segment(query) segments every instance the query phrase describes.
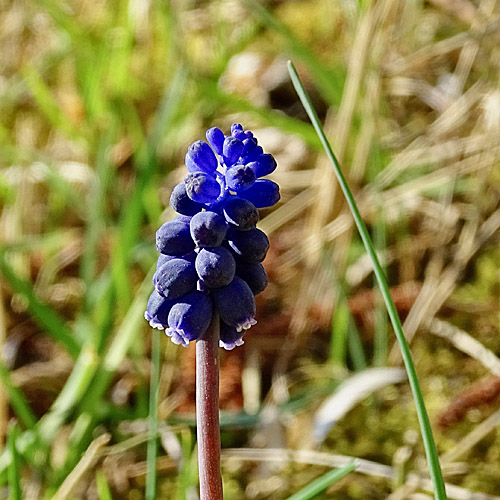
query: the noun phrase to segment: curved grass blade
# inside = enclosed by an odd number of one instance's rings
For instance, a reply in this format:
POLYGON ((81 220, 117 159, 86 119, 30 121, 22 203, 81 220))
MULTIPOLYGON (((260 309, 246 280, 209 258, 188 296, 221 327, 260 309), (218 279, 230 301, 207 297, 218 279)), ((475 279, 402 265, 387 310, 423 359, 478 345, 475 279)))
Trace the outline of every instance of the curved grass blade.
POLYGON ((353 460, 342 468, 332 470, 312 482, 300 491, 288 498, 288 500, 310 500, 330 486, 332 484, 356 469, 356 465, 355 460, 353 460))
POLYGON ((315 111, 292 62, 288 60, 288 68, 294 87, 323 145, 327 155, 333 167, 338 180, 354 219, 364 245, 370 257, 379 286, 400 347, 416 407, 426 454, 429 465, 431 478, 434 486, 435 498, 439 500, 446 500, 447 498, 443 479, 436 448, 429 419, 408 344, 404 335, 395 305, 392 300, 382 267, 376 254, 374 247, 343 173, 327 139, 315 111))
POLYGON ((36 426, 37 420, 30 407, 26 401, 21 391, 12 382, 8 368, 0 360, 0 380, 7 396, 10 404, 15 413, 24 426, 28 429, 32 429, 36 426))

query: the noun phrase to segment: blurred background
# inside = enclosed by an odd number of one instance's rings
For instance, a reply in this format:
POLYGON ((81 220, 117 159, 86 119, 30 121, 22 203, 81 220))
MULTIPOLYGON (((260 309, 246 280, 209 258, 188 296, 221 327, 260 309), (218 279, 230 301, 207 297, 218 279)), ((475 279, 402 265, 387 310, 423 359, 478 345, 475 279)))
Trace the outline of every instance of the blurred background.
MULTIPOLYGON (((285 61, 292 58, 311 96, 378 250, 415 360, 451 499, 500 499, 500 338, 499 334, 500 286, 500 7, 495 0, 273 0, 156 1, 2 0, 0 4, 0 371, 0 498, 144 499, 151 335, 158 335, 143 318, 156 256, 153 233, 174 214, 167 205, 172 187, 186 174, 183 164, 186 147, 215 125, 227 132, 232 122, 242 123, 279 162, 272 178, 281 185, 282 200, 275 208, 262 211, 259 226, 269 234, 272 246, 265 263, 271 285, 258 299, 257 325, 246 334, 244 347, 221 353, 222 465, 226 499, 283 499, 351 456, 360 458, 358 471, 337 482, 317 498, 370 499, 432 498, 414 405, 397 346, 366 255, 326 157, 289 80, 285 61)), ((197 474, 194 423, 194 345, 182 350, 163 335, 159 414, 158 499, 196 499, 197 474)))

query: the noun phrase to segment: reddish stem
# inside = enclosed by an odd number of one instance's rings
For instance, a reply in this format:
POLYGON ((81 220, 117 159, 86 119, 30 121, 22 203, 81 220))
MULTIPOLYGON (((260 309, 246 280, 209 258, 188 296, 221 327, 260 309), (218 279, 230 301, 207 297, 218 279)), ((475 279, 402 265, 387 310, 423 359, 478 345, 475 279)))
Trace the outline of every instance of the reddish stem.
POLYGON ((220 456, 221 452, 220 439, 219 414, 219 315, 215 313, 211 324, 204 336, 196 342, 196 400, 197 434, 200 493, 200 500, 223 500, 221 473, 220 468, 220 456))

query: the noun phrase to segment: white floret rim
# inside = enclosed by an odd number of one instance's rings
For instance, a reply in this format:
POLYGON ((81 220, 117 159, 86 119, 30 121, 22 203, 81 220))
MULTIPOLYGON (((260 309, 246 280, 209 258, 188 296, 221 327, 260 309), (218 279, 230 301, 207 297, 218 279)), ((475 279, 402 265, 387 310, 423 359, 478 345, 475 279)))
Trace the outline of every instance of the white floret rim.
POLYGON ((145 311, 144 315, 145 319, 149 322, 149 325, 153 328, 160 330, 164 330, 165 326, 165 325, 154 319, 156 318, 147 312, 149 311, 145 311))
POLYGON ((171 338, 171 340, 174 344, 181 345, 186 348, 189 344, 189 342, 186 337, 185 333, 183 329, 168 328, 166 329, 165 330, 165 334, 171 338))
POLYGON ((237 325, 236 326, 236 331, 239 332, 250 329, 251 327, 257 323, 257 322, 254 318, 250 317, 251 318, 247 318, 237 325))
POLYGON ((226 350, 233 350, 235 347, 240 346, 244 344, 244 341, 241 337, 233 342, 229 343, 226 343, 221 340, 219 342, 219 346, 225 349, 226 350))

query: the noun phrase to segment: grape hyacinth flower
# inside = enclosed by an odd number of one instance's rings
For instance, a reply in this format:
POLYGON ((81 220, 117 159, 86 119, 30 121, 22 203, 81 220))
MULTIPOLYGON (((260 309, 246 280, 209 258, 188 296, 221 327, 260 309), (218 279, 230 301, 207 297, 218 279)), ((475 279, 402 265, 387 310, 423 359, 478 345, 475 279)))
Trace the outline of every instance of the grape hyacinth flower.
MULTIPOLYGON (((278 185, 271 180, 263 178, 274 171, 276 163, 272 155, 263 152, 252 132, 244 130, 240 124, 232 124, 229 137, 215 126, 206 132, 207 142, 199 140, 190 145, 184 159, 188 172, 183 182, 174 187, 169 204, 178 214, 173 220, 163 224, 156 232, 156 245, 159 255, 153 282, 154 288, 147 305, 145 316, 151 327, 164 331, 174 343, 187 347, 191 341, 196 341, 196 407, 198 454, 200 485, 200 500, 222 500, 222 483, 220 470, 219 394, 218 347, 230 350, 243 344, 244 333, 256 323, 255 317, 256 309, 255 296, 264 290, 269 281, 262 263, 269 248, 269 239, 256 225, 259 219, 258 209, 274 205, 280 198, 278 185)), ((150 442, 153 449, 156 438, 152 431, 150 442)))
POLYGON ((152 327, 164 330, 174 342, 185 346, 203 336, 214 314, 220 315, 222 321, 220 346, 228 350, 242 344, 245 331, 255 324, 255 296, 267 286, 267 276, 261 263, 265 257, 269 247, 268 237, 256 227, 259 217, 258 209, 274 205, 280 197, 278 184, 264 177, 275 171, 276 163, 272 155, 264 153, 253 133, 234 123, 228 136, 215 126, 206 132, 207 142, 199 140, 190 145, 184 159, 188 172, 183 182, 174 187, 169 204, 179 215, 159 228, 156 234, 156 247, 160 254, 153 282, 155 288, 149 300, 145 316, 152 327), (201 314, 202 309, 204 318, 194 324, 192 314, 201 314))

